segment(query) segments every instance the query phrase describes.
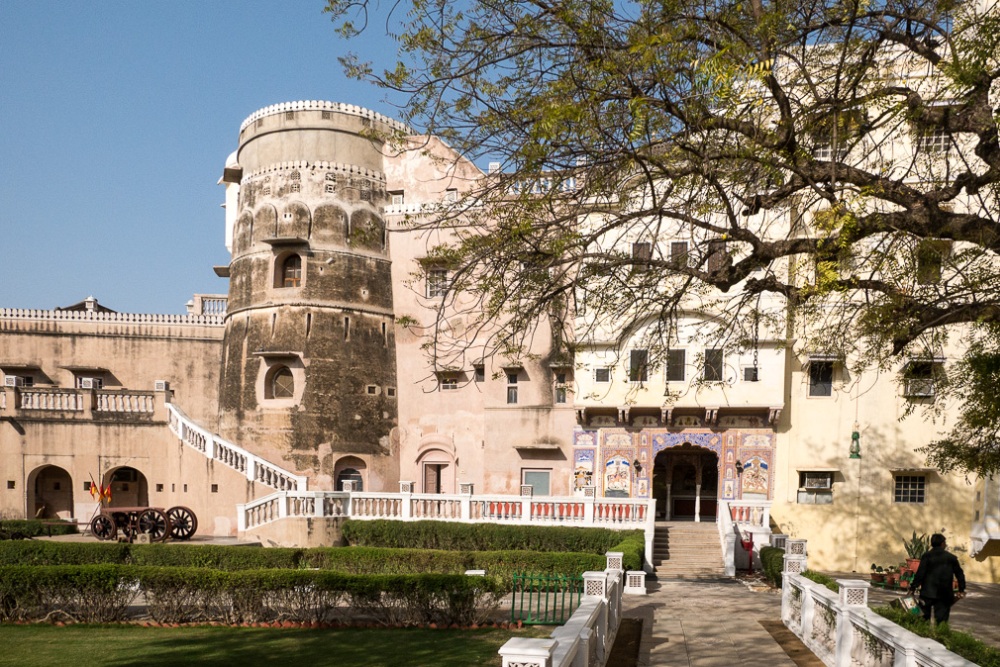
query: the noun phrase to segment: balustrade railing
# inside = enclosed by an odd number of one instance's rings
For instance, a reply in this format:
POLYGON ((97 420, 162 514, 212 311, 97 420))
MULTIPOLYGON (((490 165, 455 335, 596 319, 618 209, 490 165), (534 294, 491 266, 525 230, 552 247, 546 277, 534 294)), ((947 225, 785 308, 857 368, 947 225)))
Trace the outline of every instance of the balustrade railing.
POLYGON ((283 514, 261 512, 256 508, 277 502, 284 508, 291 498, 323 498, 323 502, 316 502, 308 516, 319 517, 346 517, 363 520, 390 519, 403 521, 432 520, 474 523, 489 522, 534 525, 569 525, 606 527, 618 529, 634 528, 645 531, 647 562, 651 554, 656 500, 615 499, 611 498, 547 497, 459 494, 429 494, 374 492, 311 492, 286 490, 238 506, 238 524, 241 532, 287 516, 297 516, 286 509, 283 514))
POLYGON ((14 320, 57 321, 87 321, 121 323, 220 326, 224 325, 224 316, 216 314, 195 315, 123 313, 96 311, 79 311, 32 309, 0 308, 0 319, 14 320))
POLYGON ((782 605, 782 621, 828 667, 851 665, 855 667, 890 667, 894 665, 917 665, 921 667, 975 667, 973 663, 945 649, 939 642, 919 636, 890 621, 868 608, 867 597, 870 582, 857 580, 838 580, 839 592, 835 592, 806 578, 794 570, 799 567, 802 556, 786 556, 786 570, 783 574, 782 605))
POLYGON ((142 392, 127 390, 100 390, 95 392, 94 410, 98 412, 111 413, 136 413, 151 414, 155 411, 156 401, 156 394, 152 392, 142 392))
POLYGON ((18 390, 19 400, 19 409, 24 410, 51 411, 82 411, 84 407, 84 397, 78 390, 72 389, 46 388, 23 388, 18 390))
POLYGON ((305 491, 307 486, 307 478, 293 473, 273 464, 222 438, 207 431, 192 421, 178 407, 168 403, 168 423, 171 430, 182 442, 211 459, 216 460, 241 473, 249 480, 264 484, 280 491, 305 491))

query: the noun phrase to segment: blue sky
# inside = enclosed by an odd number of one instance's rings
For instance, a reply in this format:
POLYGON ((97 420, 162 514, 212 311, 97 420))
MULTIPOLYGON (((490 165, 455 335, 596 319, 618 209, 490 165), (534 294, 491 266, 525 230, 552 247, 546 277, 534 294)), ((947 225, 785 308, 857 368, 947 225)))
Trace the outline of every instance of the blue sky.
POLYGON ((47 309, 71 304, 92 295, 108 307, 125 312, 181 313, 193 293, 225 293, 228 281, 214 276, 212 266, 229 263, 224 241, 223 187, 217 184, 227 155, 235 150, 240 123, 255 110, 273 103, 306 99, 323 99, 357 104, 396 117, 382 90, 344 78, 336 57, 351 49, 366 57, 393 58, 395 46, 374 29, 348 44, 338 38, 320 0, 171 0, 167 2, 53 2, 46 0, 0 0, 0 289, 0 307, 47 309))

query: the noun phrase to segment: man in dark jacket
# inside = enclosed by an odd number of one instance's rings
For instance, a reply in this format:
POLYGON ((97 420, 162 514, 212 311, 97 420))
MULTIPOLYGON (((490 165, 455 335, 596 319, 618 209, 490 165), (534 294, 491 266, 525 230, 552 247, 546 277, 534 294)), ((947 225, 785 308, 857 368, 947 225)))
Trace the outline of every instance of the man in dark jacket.
POLYGON ((932 611, 935 621, 940 624, 948 621, 950 610, 956 599, 960 599, 965 596, 966 579, 956 556, 945 550, 946 542, 944 535, 935 533, 931 538, 931 549, 922 556, 911 586, 911 592, 918 588, 925 620, 930 620, 932 611), (953 578, 958 580, 958 592, 956 597, 953 588, 953 578))

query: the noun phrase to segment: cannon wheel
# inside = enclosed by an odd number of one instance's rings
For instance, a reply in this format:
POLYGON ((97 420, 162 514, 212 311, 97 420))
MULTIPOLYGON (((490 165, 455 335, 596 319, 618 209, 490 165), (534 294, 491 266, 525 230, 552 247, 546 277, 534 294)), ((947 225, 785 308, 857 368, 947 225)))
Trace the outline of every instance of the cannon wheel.
POLYGON ((99 540, 104 541, 114 539, 117 534, 117 528, 115 522, 109 515, 103 513, 94 517, 90 524, 91 533, 99 540))
POLYGON ((196 532, 198 525, 197 518, 193 511, 186 507, 180 506, 176 506, 167 510, 167 517, 170 523, 170 534, 171 538, 179 540, 186 540, 191 538, 196 532))
POLYGON ((163 511, 153 508, 149 508, 140 513, 137 521, 139 533, 149 535, 151 542, 157 542, 165 540, 170 535, 171 529, 170 522, 167 516, 163 511))
POLYGON ((128 513, 124 512, 112 512, 111 517, 116 528, 121 531, 125 538, 131 540, 133 531, 131 519, 128 513))

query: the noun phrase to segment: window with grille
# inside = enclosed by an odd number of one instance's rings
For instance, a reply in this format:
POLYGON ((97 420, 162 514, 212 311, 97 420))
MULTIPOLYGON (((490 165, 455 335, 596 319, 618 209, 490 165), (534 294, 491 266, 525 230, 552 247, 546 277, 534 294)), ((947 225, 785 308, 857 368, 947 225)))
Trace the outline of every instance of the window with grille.
POLYGON ((671 382, 683 382, 685 379, 685 363, 686 351, 683 349, 670 349, 667 353, 666 381, 671 382))
POLYGON ((728 256, 726 250, 726 242, 721 240, 711 240, 708 245, 708 258, 707 269, 710 273, 724 269, 728 256))
POLYGON ((724 378, 724 354, 722 349, 706 349, 704 363, 704 379, 707 381, 722 381, 724 378))
POLYGON ((948 241, 934 240, 924 240, 918 245, 916 257, 917 280, 919 284, 935 284, 940 282, 944 260, 950 255, 951 245, 948 241))
POLYGON ((447 269, 435 268, 427 270, 426 287, 426 294, 428 298, 432 298, 441 297, 445 295, 450 287, 450 276, 447 269))
POLYGON ((285 258, 281 266, 281 279, 280 286, 284 288, 299 287, 302 281, 302 261, 298 254, 293 254, 285 258))
POLYGON ((682 268, 688 265, 689 252, 688 243, 685 241, 670 242, 670 261, 671 265, 678 268, 682 268))
POLYGON ((278 399, 283 398, 292 398, 294 395, 294 381, 292 371, 287 367, 282 366, 277 368, 272 374, 270 383, 271 393, 270 398, 278 399))
POLYGON ((518 373, 507 373, 507 404, 518 404, 518 373))
POLYGON ((440 389, 443 391, 458 390, 458 378, 455 376, 445 376, 440 379, 439 382, 440 389))
POLYGON ((944 372, 940 364, 932 360, 912 360, 907 365, 904 371, 904 396, 911 398, 932 398, 935 394, 935 376, 944 372))
POLYGON ((951 142, 951 137, 949 133, 946 129, 939 127, 921 129, 917 135, 917 150, 921 152, 930 153, 941 153, 945 152, 949 149, 951 142))
POLYGON ((600 367, 595 369, 594 378, 595 383, 610 383, 611 376, 609 367, 600 367))
POLYGON ((567 374, 563 372, 555 374, 554 401, 557 404, 563 404, 567 403, 567 374))
POLYGON ((648 350, 642 349, 630 350, 629 375, 630 382, 644 382, 648 381, 648 350))
POLYGON ((636 271, 645 271, 649 269, 652 256, 652 244, 649 242, 637 242, 632 244, 632 249, 633 269, 636 271))
POLYGON ((898 503, 923 504, 925 499, 926 476, 922 475, 916 475, 898 474, 894 476, 894 493, 893 502, 898 503))
POLYGON ((815 397, 827 397, 832 396, 832 389, 834 369, 834 363, 831 361, 823 361, 813 360, 809 362, 809 382, 808 395, 815 397))

